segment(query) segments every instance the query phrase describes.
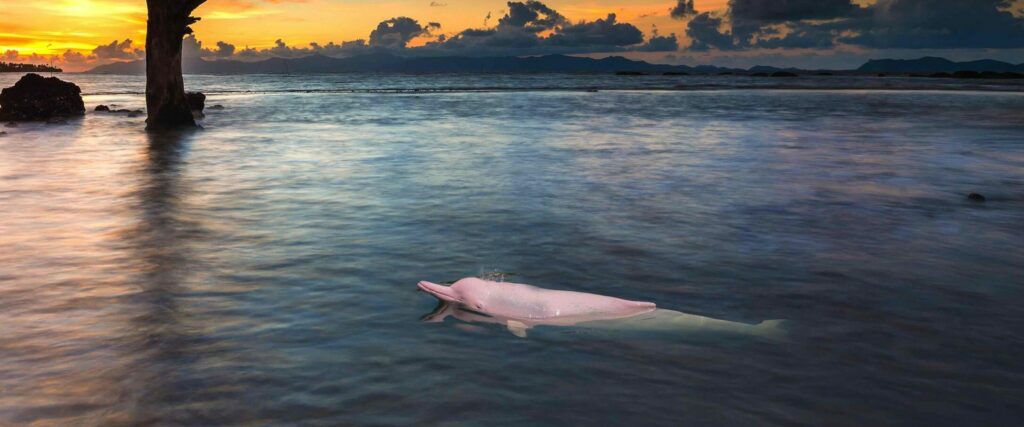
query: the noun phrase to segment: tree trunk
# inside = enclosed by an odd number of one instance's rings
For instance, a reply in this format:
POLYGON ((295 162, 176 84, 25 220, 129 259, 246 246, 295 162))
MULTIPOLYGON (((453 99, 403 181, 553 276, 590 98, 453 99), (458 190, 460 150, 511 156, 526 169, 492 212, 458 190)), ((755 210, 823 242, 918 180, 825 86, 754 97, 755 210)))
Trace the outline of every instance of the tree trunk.
POLYGON ((181 63, 183 37, 193 31, 188 27, 199 20, 189 15, 206 0, 147 0, 148 14, 146 45, 146 60, 147 82, 146 92, 147 114, 147 130, 169 129, 196 126, 185 95, 181 63))

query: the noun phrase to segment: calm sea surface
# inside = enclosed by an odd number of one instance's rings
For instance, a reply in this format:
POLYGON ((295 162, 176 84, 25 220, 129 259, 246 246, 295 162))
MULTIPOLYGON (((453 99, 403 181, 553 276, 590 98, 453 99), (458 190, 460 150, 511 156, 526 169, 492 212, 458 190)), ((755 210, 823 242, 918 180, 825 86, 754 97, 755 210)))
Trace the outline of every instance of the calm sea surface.
MULTIPOLYGON (((681 78, 622 78, 595 76, 186 76, 187 85, 210 94, 202 130, 160 136, 143 133, 143 118, 91 112, 98 103, 143 108, 141 77, 62 75, 82 86, 89 114, 62 124, 21 124, 0 134, 0 425, 100 425, 779 426, 1021 425, 1024 410, 1024 93, 972 91, 985 84, 942 83, 930 90, 890 90, 922 84, 899 78, 865 85, 853 78, 797 79, 794 84, 819 90, 705 90, 745 86, 747 78, 705 78, 686 91, 650 90, 678 85, 681 78), (415 289, 418 280, 441 282, 498 272, 511 281, 655 302, 662 308, 737 322, 788 319, 784 340, 713 333, 653 333, 539 327, 520 339, 498 325, 459 322, 423 323, 436 301, 415 289), (971 191, 986 195, 985 204, 966 200, 971 191)), ((10 86, 18 75, 0 75, 0 87, 10 86)))

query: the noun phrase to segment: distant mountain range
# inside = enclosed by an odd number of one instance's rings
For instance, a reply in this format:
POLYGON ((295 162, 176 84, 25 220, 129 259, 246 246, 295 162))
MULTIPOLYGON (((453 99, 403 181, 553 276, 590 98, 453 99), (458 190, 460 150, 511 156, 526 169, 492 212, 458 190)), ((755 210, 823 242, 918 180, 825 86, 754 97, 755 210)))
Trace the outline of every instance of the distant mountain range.
MULTIPOLYGON (((342 58, 313 55, 300 58, 273 58, 252 62, 232 60, 211 60, 195 59, 183 62, 183 69, 186 73, 205 74, 323 73, 365 73, 384 72, 407 73, 603 73, 626 71, 645 73, 688 72, 713 73, 727 69, 716 67, 696 67, 655 64, 615 56, 601 59, 555 55, 527 57, 401 57, 388 54, 369 54, 342 58)), ((111 63, 94 68, 88 73, 123 74, 140 74, 145 72, 144 61, 111 63)))
POLYGON ((941 72, 952 73, 965 71, 988 72, 1024 72, 1024 64, 1015 64, 993 60, 981 60, 965 62, 955 62, 944 58, 934 57, 924 57, 919 59, 911 60, 889 59, 871 60, 860 67, 856 71, 868 73, 934 73, 941 72))
MULTIPOLYGON (((726 73, 767 74, 779 72, 804 73, 841 73, 845 74, 868 73, 921 73, 966 71, 991 72, 1024 72, 1024 64, 1017 65, 993 60, 954 62, 941 58, 927 57, 915 60, 871 60, 856 70, 834 71, 757 66, 745 69, 710 66, 695 66, 656 64, 615 56, 599 59, 558 55, 527 57, 403 57, 387 54, 371 54, 342 58, 315 55, 299 58, 274 58, 251 62, 232 60, 187 60, 182 64, 185 73, 204 74, 270 74, 293 73, 367 73, 382 72, 405 73, 601 73, 644 74, 669 73, 717 74, 726 73)), ((145 70, 144 60, 106 64, 92 69, 87 73, 112 74, 143 74, 145 70)))

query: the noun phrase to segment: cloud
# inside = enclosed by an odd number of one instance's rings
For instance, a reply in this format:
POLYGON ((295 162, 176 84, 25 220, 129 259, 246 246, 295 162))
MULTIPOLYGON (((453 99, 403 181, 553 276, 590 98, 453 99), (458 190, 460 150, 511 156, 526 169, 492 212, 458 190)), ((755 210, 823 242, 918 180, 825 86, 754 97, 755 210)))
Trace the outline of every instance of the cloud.
POLYGON ((858 8, 849 0, 730 0, 730 13, 733 20, 740 21, 767 21, 771 22, 805 20, 810 19, 828 19, 846 16, 858 8))
MULTIPOLYGON (((374 47, 397 48, 404 48, 412 39, 422 35, 429 35, 429 28, 423 27, 414 19, 406 17, 399 17, 386 20, 378 24, 377 28, 372 31, 369 37, 369 45, 374 47)), ((441 24, 437 24, 438 29, 441 24)))
POLYGON ((604 19, 598 19, 592 22, 581 22, 576 24, 566 25, 562 27, 548 38, 550 43, 557 46, 627 46, 641 43, 644 41, 642 32, 632 24, 616 22, 616 14, 611 13, 604 19))
POLYGON ((221 48, 221 44, 230 45, 224 42, 218 42, 218 50, 214 51, 202 48, 200 55, 204 58, 229 59, 256 60, 277 57, 301 57, 316 54, 331 56, 348 56, 365 53, 374 50, 367 45, 366 41, 361 39, 352 41, 348 41, 338 44, 332 41, 325 44, 321 44, 317 42, 311 42, 305 47, 287 45, 285 41, 278 39, 273 47, 261 49, 247 47, 240 49, 235 48, 231 56, 225 55, 227 48, 221 48))
POLYGON ((1024 47, 1024 18, 1014 16, 1009 10, 1015 4, 1007 0, 880 0, 869 8, 864 18, 852 20, 851 27, 859 34, 841 38, 841 42, 873 48, 1013 48, 1024 47))
POLYGON ((507 26, 523 28, 528 31, 534 33, 552 29, 558 26, 567 24, 568 20, 556 11, 538 1, 533 0, 529 0, 525 2, 508 2, 509 12, 498 20, 499 26, 507 26))
POLYGON ((142 49, 132 48, 132 39, 126 39, 121 42, 114 40, 110 44, 98 46, 92 50, 92 54, 99 59, 128 60, 138 59, 144 56, 144 52, 142 49))
POLYGON ((673 52, 679 50, 679 45, 678 40, 675 34, 671 34, 668 36, 659 36, 655 35, 650 38, 647 43, 637 48, 636 51, 647 52, 673 52))
POLYGON ((233 55, 236 49, 235 45, 221 41, 216 42, 217 50, 214 52, 215 56, 222 57, 229 57, 233 55))
POLYGON ((706 51, 710 49, 727 50, 735 49, 732 32, 724 32, 721 30, 723 19, 712 15, 707 11, 696 16, 688 23, 686 31, 687 36, 692 40, 689 49, 696 51, 706 51))
POLYGON ((712 49, 789 48, 825 49, 845 45, 876 49, 900 48, 904 49, 1011 48, 1024 48, 1024 17, 1010 13, 1015 4, 1012 0, 880 0, 865 6, 859 6, 850 0, 730 0, 728 11, 721 17, 706 13, 695 16, 687 25, 687 35, 693 40, 690 49, 697 51, 712 49), (724 29, 727 21, 729 29, 724 29))
POLYGON ((60 56, 64 63, 73 64, 79 64, 89 62, 90 58, 83 54, 75 51, 67 50, 60 56))
POLYGON ((9 62, 13 62, 17 60, 19 56, 19 52, 17 50, 9 49, 4 52, 3 56, 4 60, 8 61, 9 62))
POLYGON ((695 8, 694 4, 694 0, 678 0, 677 5, 670 10, 670 16, 675 19, 683 19, 687 17, 696 15, 698 13, 695 8))
POLYGON ((457 54, 477 56, 488 55, 524 55, 562 53, 614 52, 631 50, 664 51, 674 41, 677 48, 679 42, 670 37, 657 38, 645 44, 643 33, 632 24, 618 22, 615 14, 610 14, 604 19, 571 23, 559 13, 538 1, 509 2, 510 11, 500 19, 496 27, 481 29, 468 29, 449 37, 440 38, 419 49, 421 54, 457 54))

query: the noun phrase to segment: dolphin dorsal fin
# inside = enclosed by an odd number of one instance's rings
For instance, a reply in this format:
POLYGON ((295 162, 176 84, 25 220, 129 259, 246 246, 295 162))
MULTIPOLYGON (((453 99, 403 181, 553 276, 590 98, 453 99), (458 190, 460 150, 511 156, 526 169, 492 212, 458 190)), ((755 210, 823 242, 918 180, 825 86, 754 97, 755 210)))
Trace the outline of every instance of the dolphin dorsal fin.
POLYGON ((526 331, 528 327, 524 323, 514 320, 507 320, 507 326, 508 330, 514 335, 520 338, 527 338, 527 333, 526 331))

